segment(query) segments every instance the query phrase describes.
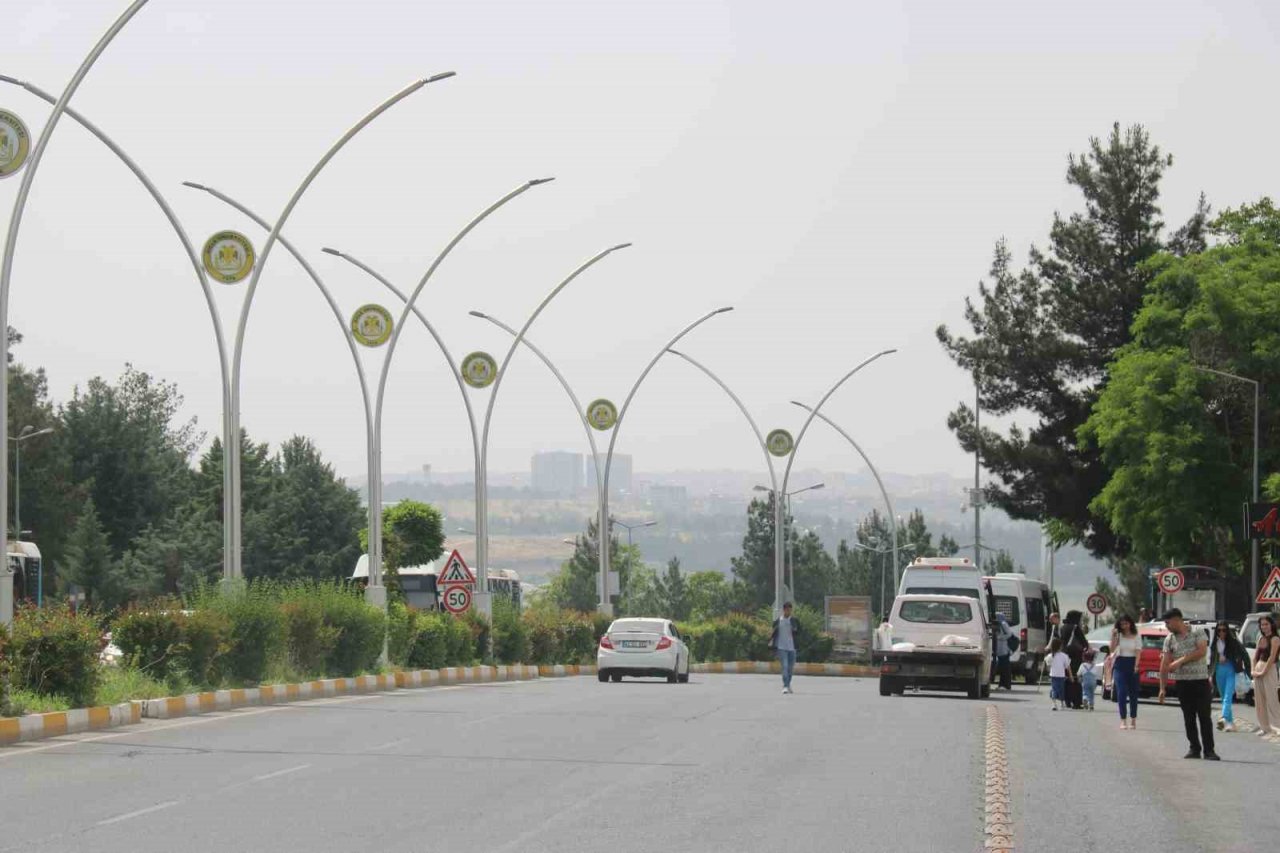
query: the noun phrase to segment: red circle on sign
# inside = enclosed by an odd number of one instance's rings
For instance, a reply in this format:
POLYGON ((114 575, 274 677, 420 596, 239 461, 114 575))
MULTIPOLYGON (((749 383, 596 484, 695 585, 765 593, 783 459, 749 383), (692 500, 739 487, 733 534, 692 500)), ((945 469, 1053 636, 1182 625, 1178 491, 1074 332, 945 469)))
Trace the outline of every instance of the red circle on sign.
POLYGON ((446 610, 454 614, 465 613, 471 606, 472 596, 469 587, 462 585, 452 585, 444 589, 443 596, 443 604, 446 610))
POLYGON ((1157 583, 1162 593, 1169 594, 1173 594, 1182 590, 1185 585, 1185 579, 1183 573, 1179 570, 1175 568, 1165 569, 1158 573, 1157 578, 1157 583))
POLYGON ((1105 596, 1100 593, 1092 593, 1087 600, 1087 608, 1090 614, 1094 615, 1098 615, 1104 612, 1107 608, 1108 602, 1105 596))

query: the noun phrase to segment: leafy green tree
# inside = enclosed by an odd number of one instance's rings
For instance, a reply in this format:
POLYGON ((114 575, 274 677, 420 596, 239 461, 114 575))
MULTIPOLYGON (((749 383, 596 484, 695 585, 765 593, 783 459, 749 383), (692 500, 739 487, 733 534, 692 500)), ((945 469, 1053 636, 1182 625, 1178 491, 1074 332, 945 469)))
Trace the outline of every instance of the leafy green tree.
POLYGON ((678 557, 673 556, 668 562, 665 573, 657 579, 658 593, 663 603, 663 611, 671 620, 682 621, 689 619, 691 609, 691 603, 687 580, 682 570, 678 557))
POLYGON ((1111 379, 1079 433, 1082 444, 1100 455, 1111 472, 1090 509, 1131 543, 1133 555, 1148 564, 1174 561, 1240 568, 1247 550, 1239 539, 1240 505, 1249 493, 1252 463, 1253 388, 1197 370, 1194 364, 1262 380, 1262 471, 1275 471, 1280 460, 1276 445, 1280 397, 1266 381, 1280 366, 1280 216, 1265 198, 1242 209, 1225 211, 1214 223, 1214 231, 1226 238, 1220 245, 1188 257, 1161 255, 1146 265, 1152 277, 1145 306, 1133 322, 1133 342, 1122 349, 1111 367, 1111 379))
POLYGON ((1017 565, 1009 551, 1002 549, 995 552, 993 556, 984 557, 982 569, 988 574, 1001 574, 1025 572, 1025 566, 1017 565))
POLYGON ((835 592, 838 573, 835 560, 824 548, 816 532, 809 530, 797 538, 792 557, 794 564, 794 585, 793 596, 795 604, 808 606, 820 611, 824 610, 826 596, 835 592))
MULTIPOLYGON (((732 572, 735 579, 743 585, 748 595, 751 609, 772 605, 775 597, 775 545, 774 496, 771 492, 766 498, 752 500, 748 508, 748 528, 743 540, 743 554, 731 560, 732 572)), ((793 546, 799 538, 789 516, 785 520, 789 543, 793 546)))
POLYGON ((66 546, 65 568, 67 579, 82 589, 89 604, 112 609, 118 602, 119 592, 116 588, 110 544, 92 497, 87 497, 66 546))
MULTIPOLYGON (((985 414, 1032 421, 1029 431, 1015 425, 1004 435, 986 427, 981 433, 982 462, 1001 482, 988 488, 989 498, 1013 518, 1057 522, 1053 529, 1058 537, 1085 542, 1095 554, 1123 553, 1107 514, 1099 514, 1092 503, 1110 477, 1107 464, 1095 448, 1081 444, 1076 433, 1110 378, 1110 362, 1126 342, 1153 273, 1145 263, 1162 250, 1180 255, 1199 251, 1204 245, 1208 208, 1202 197, 1193 219, 1165 239, 1158 203, 1162 176, 1171 163, 1139 125, 1123 131, 1117 123, 1106 140, 1091 139, 1087 154, 1068 157, 1067 182, 1083 194, 1084 212, 1054 217, 1047 252, 1032 248, 1029 268, 1017 272, 1006 243, 997 243, 989 283, 978 287, 982 306, 966 301, 966 319, 973 329, 973 338, 959 337, 942 325, 936 334, 949 355, 976 378, 985 414)), ((967 453, 979 446, 973 409, 962 404, 947 421, 967 453)))
POLYGON ((751 609, 749 589, 741 581, 731 580, 719 571, 708 570, 691 573, 687 578, 687 593, 689 604, 689 619, 696 621, 704 621, 725 616, 732 612, 746 611, 751 609))
MULTIPOLYGON (((596 611, 599 601, 599 527, 596 519, 589 519, 585 533, 575 538, 574 552, 552 579, 548 587, 548 596, 558 607, 583 612, 596 611)), ((618 572, 621 596, 626 597, 631 571, 640 566, 638 549, 621 546, 616 534, 609 537, 610 547, 610 563, 612 570, 618 572)))
POLYGON ((666 601, 659 584, 659 579, 654 570, 643 565, 638 565, 631 570, 627 586, 620 599, 618 611, 619 615, 632 616, 656 616, 670 618, 666 606, 666 601))
POLYGON ((135 537, 149 526, 158 523, 191 496, 194 480, 188 464, 201 440, 193 421, 177 422, 183 399, 175 386, 128 366, 115 385, 94 377, 83 390, 77 388, 72 400, 62 409, 63 430, 69 454, 72 480, 83 484, 92 497, 114 555, 122 554, 135 537))
POLYGON ((390 507, 383 513, 383 545, 385 561, 390 569, 428 564, 444 554, 445 535, 443 529, 443 519, 438 509, 428 504, 405 499, 390 507))

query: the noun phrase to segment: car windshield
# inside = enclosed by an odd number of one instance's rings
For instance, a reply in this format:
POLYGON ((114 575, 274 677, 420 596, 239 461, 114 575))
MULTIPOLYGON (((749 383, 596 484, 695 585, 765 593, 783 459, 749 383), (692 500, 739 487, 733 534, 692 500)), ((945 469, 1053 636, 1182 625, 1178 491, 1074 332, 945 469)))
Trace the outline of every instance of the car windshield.
POLYGON ((609 630, 609 634, 626 633, 644 633, 663 634, 663 623, 655 620, 639 620, 629 619, 614 621, 609 630))
POLYGON ((1143 649, 1154 649, 1158 650, 1163 649, 1165 635, 1161 635, 1143 634, 1141 638, 1143 649))
POLYGON ((1240 636, 1240 640, 1243 645, 1247 647, 1256 648, 1260 634, 1259 621, 1255 620, 1247 624, 1244 628, 1240 636))
POLYGON ((901 619, 908 622, 938 624, 965 624, 972 621, 971 605, 955 602, 925 601, 907 601, 902 604, 899 613, 901 619))

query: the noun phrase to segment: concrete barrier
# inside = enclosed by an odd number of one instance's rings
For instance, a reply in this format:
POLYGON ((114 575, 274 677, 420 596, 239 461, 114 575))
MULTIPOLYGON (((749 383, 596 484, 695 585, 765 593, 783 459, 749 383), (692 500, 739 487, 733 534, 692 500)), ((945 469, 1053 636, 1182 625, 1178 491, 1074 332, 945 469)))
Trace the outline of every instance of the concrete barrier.
POLYGON ((113 728, 140 722, 142 715, 142 702, 128 702, 122 704, 26 715, 14 718, 0 718, 0 746, 72 733, 113 728))
MULTIPOLYGON (((877 667, 854 664, 824 663, 796 663, 792 674, 799 675, 834 677, 856 677, 877 678, 879 674, 877 667)), ((721 674, 777 674, 781 672, 779 661, 742 661, 732 662, 700 663, 691 665, 690 671, 694 673, 721 674)))
POLYGON ((394 673, 261 686, 256 688, 231 689, 136 701, 117 705, 0 719, 0 746, 89 730, 106 729, 138 723, 143 719, 169 719, 256 706, 269 705, 348 695, 459 684, 531 680, 544 677, 561 677, 596 674, 595 666, 562 665, 552 666, 508 665, 495 667, 455 667, 438 670, 398 671, 394 673))

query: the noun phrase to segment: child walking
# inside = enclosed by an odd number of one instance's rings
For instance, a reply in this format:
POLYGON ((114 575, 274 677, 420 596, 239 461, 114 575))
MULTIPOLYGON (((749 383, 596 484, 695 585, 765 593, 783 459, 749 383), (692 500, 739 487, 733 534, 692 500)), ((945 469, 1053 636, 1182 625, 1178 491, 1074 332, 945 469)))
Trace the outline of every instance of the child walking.
POLYGON ((1095 652, 1090 648, 1084 652, 1082 662, 1076 674, 1081 684, 1084 705, 1089 711, 1093 711, 1095 707, 1095 694, 1097 683, 1097 674, 1095 670, 1095 652))
POLYGON ((1055 637, 1049 644, 1052 711, 1058 710, 1059 702, 1066 703, 1066 684, 1069 679, 1074 679, 1074 675, 1071 671, 1070 658, 1062 649, 1062 643, 1060 638, 1055 637))

